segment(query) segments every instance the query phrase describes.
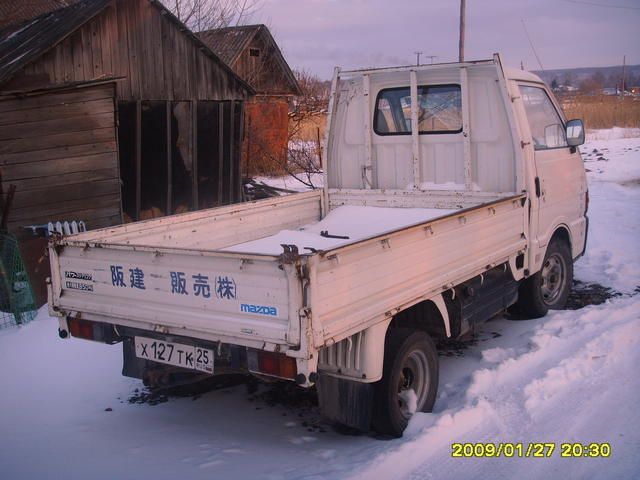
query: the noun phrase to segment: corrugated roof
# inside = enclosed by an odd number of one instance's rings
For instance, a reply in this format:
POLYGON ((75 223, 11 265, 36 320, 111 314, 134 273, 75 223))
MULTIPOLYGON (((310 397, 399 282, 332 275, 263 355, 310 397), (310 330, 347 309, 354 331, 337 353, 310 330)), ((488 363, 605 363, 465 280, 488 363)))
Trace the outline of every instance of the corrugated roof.
POLYGON ((16 26, 10 27, 0 32, 0 84, 7 80, 26 65, 43 54, 100 12, 109 4, 111 0, 83 0, 75 4, 46 13, 16 26))
POLYGON ((231 66, 257 33, 263 25, 250 25, 244 26, 228 27, 199 32, 197 32, 197 36, 224 61, 231 66))
POLYGON ((79 0, 0 0, 0 31, 10 26, 18 24, 54 10, 68 6, 79 0))

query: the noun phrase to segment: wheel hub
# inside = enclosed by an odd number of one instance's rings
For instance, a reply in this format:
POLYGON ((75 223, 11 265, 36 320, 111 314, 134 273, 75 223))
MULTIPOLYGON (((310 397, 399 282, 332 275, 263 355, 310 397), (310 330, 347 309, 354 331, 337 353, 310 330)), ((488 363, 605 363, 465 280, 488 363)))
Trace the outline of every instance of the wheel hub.
POLYGON ((427 357, 422 351, 414 350, 406 357, 398 382, 397 395, 398 405, 403 416, 408 419, 417 411, 421 411, 426 401, 430 381, 427 357))
POLYGON ((564 263, 564 259, 559 254, 553 254, 546 259, 541 272, 541 291, 543 300, 548 306, 557 300, 565 286, 566 278, 566 267, 564 263))

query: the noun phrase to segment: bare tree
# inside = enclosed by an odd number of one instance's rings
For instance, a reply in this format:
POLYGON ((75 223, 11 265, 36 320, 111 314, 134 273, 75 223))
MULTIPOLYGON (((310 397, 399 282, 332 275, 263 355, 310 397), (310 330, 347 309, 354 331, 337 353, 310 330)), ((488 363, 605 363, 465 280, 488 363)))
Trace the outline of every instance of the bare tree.
POLYGON ((162 0, 165 4, 176 16, 180 20, 190 28, 195 31, 200 31, 231 26, 236 26, 248 23, 253 15, 258 11, 261 5, 261 0, 162 0))
POLYGON ((322 150, 320 128, 313 119, 325 120, 330 92, 330 82, 324 81, 307 71, 296 71, 295 75, 303 95, 294 98, 290 116, 286 168, 287 173, 305 185, 311 188, 316 188, 314 181, 314 175, 322 172, 321 160, 322 156, 322 150))

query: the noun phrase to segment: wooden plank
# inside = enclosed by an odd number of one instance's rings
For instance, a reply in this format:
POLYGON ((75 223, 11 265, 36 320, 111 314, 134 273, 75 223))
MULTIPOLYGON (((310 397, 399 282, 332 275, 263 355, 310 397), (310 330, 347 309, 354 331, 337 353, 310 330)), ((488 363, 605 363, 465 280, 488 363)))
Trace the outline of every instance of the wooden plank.
POLYGON ((0 154, 0 166, 34 162, 46 160, 61 159, 68 159, 80 156, 86 156, 103 153, 117 152, 117 145, 115 140, 91 144, 66 146, 42 150, 32 151, 10 154, 0 154))
POLYGON ((166 123, 167 127, 166 132, 166 144, 167 166, 167 200, 166 211, 169 216, 172 212, 172 200, 173 188, 172 173, 172 111, 171 102, 167 101, 166 104, 166 123))
POLYGON ((46 107, 36 108, 31 108, 23 110, 18 110, 10 112, 0 112, 0 126, 42 121, 66 118, 84 115, 88 115, 106 113, 113 113, 114 107, 112 98, 106 98, 102 99, 68 104, 62 103, 46 107))
POLYGON ((93 56, 92 46, 91 29, 90 24, 86 24, 78 30, 74 35, 78 35, 82 50, 81 49, 83 68, 83 77, 81 78, 88 80, 96 78, 94 73, 93 56))
POLYGON ((110 23, 112 38, 116 38, 116 50, 113 57, 114 67, 114 73, 118 76, 126 77, 118 83, 117 93, 118 100, 132 100, 132 92, 130 68, 130 63, 128 47, 128 33, 126 29, 126 24, 125 7, 123 7, 121 2, 114 2, 111 6, 115 9, 114 18, 110 23))
POLYGON ((98 169, 113 168, 117 168, 118 164, 118 157, 117 152, 86 156, 48 160, 2 167, 2 174, 4 182, 33 178, 39 178, 54 175, 77 172, 85 172, 98 169))
POLYGON ((239 109, 240 107, 239 129, 237 142, 238 156, 236 159, 237 173, 237 194, 236 198, 238 202, 243 201, 242 172, 242 146, 244 135, 244 102, 238 100, 239 109))
POLYGON ((142 2, 119 2, 119 6, 124 10, 123 21, 120 27, 126 31, 127 39, 127 48, 129 63, 129 77, 131 80, 131 90, 130 94, 132 99, 139 99, 141 91, 140 80, 141 71, 139 65, 140 64, 137 38, 138 24, 136 17, 137 6, 142 2))
POLYGON ((154 77, 153 75, 154 91, 157 99, 165 99, 167 96, 167 91, 164 82, 164 53, 162 49, 163 45, 162 36, 161 15, 158 15, 157 9, 150 4, 147 4, 149 13, 149 24, 150 28, 147 33, 151 36, 147 40, 150 44, 150 57, 153 57, 154 77))
POLYGON ((100 181, 111 179, 117 179, 119 183, 119 172, 117 168, 110 168, 108 169, 98 169, 81 172, 77 172, 18 180, 12 180, 11 184, 16 186, 18 190, 23 191, 34 190, 56 186, 63 186, 66 188, 75 183, 100 181))
POLYGON ((6 96, 0 97, 0 112, 22 111, 28 109, 35 109, 65 104, 80 103, 108 98, 113 98, 114 86, 111 82, 105 84, 89 86, 57 92, 51 92, 24 97, 17 98, 12 96, 6 96))
POLYGON ((14 208, 19 209, 38 205, 45 206, 66 201, 81 199, 87 200, 93 197, 111 194, 115 194, 120 192, 120 180, 116 178, 110 178, 106 180, 91 182, 87 182, 65 185, 64 187, 56 186, 35 189, 33 190, 17 190, 14 199, 14 208))
POLYGON ((11 125, 7 125, 0 129, 0 142, 3 141, 17 139, 23 139, 61 134, 67 132, 81 132, 110 127, 115 128, 115 120, 112 112, 98 114, 88 115, 84 115, 73 117, 11 125))
POLYGON ((114 8, 109 8, 98 17, 98 30, 100 38, 103 73, 110 76, 114 76, 113 62, 113 56, 112 52, 115 47, 115 42, 111 35, 111 28, 109 28, 110 23, 113 22, 115 12, 114 8))
MULTIPOLYGON (((46 221, 53 220, 68 219, 64 218, 74 212, 90 212, 102 209, 105 209, 106 215, 115 215, 119 212, 120 206, 120 193, 61 202, 51 203, 45 206, 36 206, 12 209, 9 218, 9 223, 13 223, 24 222, 28 220, 32 222, 39 219, 46 221)), ((78 221, 84 218, 77 218, 78 221)), ((72 220, 76 218, 70 218, 72 220)))
POLYGON ((69 37, 71 40, 71 46, 73 61, 73 81, 83 81, 89 79, 85 76, 84 61, 85 63, 84 49, 83 47, 81 31, 77 31, 69 37))
POLYGON ((168 100, 175 100, 174 91, 174 86, 173 81, 174 69, 171 63, 171 59, 175 58, 175 46, 171 40, 172 29, 168 22, 164 16, 160 16, 160 20, 162 41, 162 47, 161 52, 163 59, 163 65, 164 87, 168 100))
POLYGON ((78 132, 74 132, 38 137, 0 141, 0 155, 7 153, 12 153, 25 152, 62 147, 69 145, 93 144, 110 141, 114 140, 114 128, 110 127, 78 132))
POLYGON ((100 27, 100 15, 98 18, 94 18, 90 23, 82 28, 87 28, 90 33, 90 43, 92 51, 93 69, 93 78, 98 78, 104 75, 105 69, 103 64, 102 47, 102 41, 100 27))
POLYGON ((136 178, 135 180, 136 184, 135 215, 136 220, 139 220, 141 207, 141 181, 142 159, 142 126, 141 121, 142 113, 141 102, 139 99, 136 103, 136 114, 135 137, 135 158, 136 178))
POLYGON ((229 203, 235 203, 234 186, 235 186, 234 177, 235 162, 234 153, 235 137, 234 139, 235 121, 234 115, 235 111, 235 105, 232 100, 229 107, 230 111, 229 122, 229 140, 230 144, 229 153, 229 203))
POLYGON ((71 39, 72 38, 68 37, 60 44, 63 51, 64 78, 64 82, 68 82, 72 81, 74 77, 73 72, 74 72, 73 61, 73 53, 71 43, 71 39))
POLYGON ((192 138, 192 193, 193 209, 195 210, 199 209, 199 189, 198 166, 198 123, 197 119, 198 103, 196 100, 191 103, 192 124, 191 128, 192 138))
POLYGON ((217 104, 219 109, 218 114, 219 117, 218 122, 219 129, 218 134, 218 206, 223 205, 223 188, 224 168, 223 170, 224 162, 224 106, 222 101, 217 104))

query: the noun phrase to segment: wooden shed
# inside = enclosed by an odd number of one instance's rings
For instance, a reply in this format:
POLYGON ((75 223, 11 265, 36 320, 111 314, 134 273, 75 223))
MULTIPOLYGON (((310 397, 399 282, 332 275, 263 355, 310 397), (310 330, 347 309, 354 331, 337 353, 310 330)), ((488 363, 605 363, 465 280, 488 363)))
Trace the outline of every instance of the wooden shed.
POLYGON ((237 26, 198 32, 198 37, 213 50, 242 78, 253 87, 256 93, 246 102, 245 133, 243 153, 247 174, 271 173, 274 168, 281 169, 286 161, 289 123, 289 106, 291 97, 301 95, 300 88, 293 73, 271 33, 265 25, 237 26))
MULTIPOLYGON (((242 199, 240 167, 244 103, 254 90, 159 2, 152 0, 82 0, 0 31, 0 187, 5 196, 11 184, 16 187, 8 219, 9 230, 19 236, 27 264, 39 259, 43 242, 32 240, 32 234, 22 227, 58 221, 83 221, 91 229, 131 221, 236 202, 242 199)), ((46 261, 30 267, 36 285, 42 292, 46 261)))

